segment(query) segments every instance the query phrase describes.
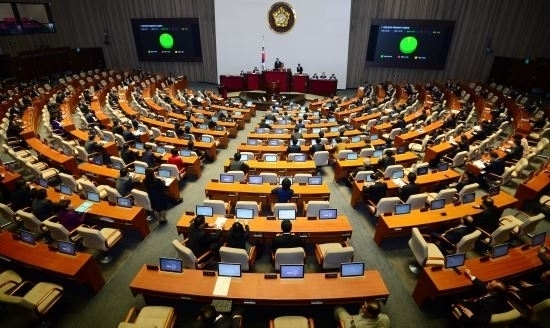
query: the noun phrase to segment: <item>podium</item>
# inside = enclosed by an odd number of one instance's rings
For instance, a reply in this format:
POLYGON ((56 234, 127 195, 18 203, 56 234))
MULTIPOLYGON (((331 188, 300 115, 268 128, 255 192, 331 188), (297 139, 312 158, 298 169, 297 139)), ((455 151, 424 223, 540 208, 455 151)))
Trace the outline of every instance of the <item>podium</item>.
POLYGON ((245 90, 249 91, 252 90, 262 90, 262 76, 260 73, 256 73, 248 72, 250 73, 245 73, 245 90))
POLYGON ((336 95, 337 83, 337 79, 309 79, 309 92, 307 93, 318 95, 330 97, 336 95))
POLYGON ((279 82, 279 92, 290 92, 291 73, 290 71, 282 70, 274 70, 272 71, 264 71, 262 74, 262 78, 263 86, 265 87, 269 86, 271 82, 279 82))
POLYGON ((292 90, 293 92, 306 93, 308 92, 309 76, 306 74, 294 74, 292 77, 292 90))
POLYGON ((278 95, 280 92, 280 82, 278 81, 273 81, 266 85, 266 93, 268 97, 272 97, 278 95))
POLYGON ((237 91, 241 91, 244 90, 244 83, 245 79, 244 76, 238 75, 220 75, 220 84, 223 84, 227 92, 237 91))

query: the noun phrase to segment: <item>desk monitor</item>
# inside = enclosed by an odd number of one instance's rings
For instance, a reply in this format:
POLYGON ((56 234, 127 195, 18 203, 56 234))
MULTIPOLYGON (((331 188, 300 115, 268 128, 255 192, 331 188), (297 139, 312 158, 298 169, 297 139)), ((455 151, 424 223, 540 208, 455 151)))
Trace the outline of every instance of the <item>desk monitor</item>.
POLYGON ((397 147, 397 151, 396 149, 397 154, 404 154, 406 151, 406 147, 397 147))
POLYGON ((261 128, 257 128, 256 127, 255 132, 260 134, 265 133, 265 130, 267 129, 261 128))
POLYGON ((264 161, 267 162, 277 162, 277 155, 273 154, 268 154, 264 156, 264 161))
POLYGON ((166 131, 166 135, 167 137, 172 138, 176 137, 175 132, 173 131, 166 131))
POLYGON ((383 154, 383 150, 375 150, 373 153, 373 157, 376 158, 381 158, 383 154))
POLYGON ((146 170, 147 169, 143 166, 137 165, 138 166, 134 166, 134 172, 137 174, 145 174, 146 170))
POLYGON ((282 181, 286 178, 288 178, 290 181, 292 185, 293 181, 293 177, 291 176, 279 176, 278 179, 278 185, 282 185, 282 181))
POLYGON ((431 200, 430 207, 431 210, 435 210, 440 209, 445 207, 445 199, 437 199, 432 201, 431 200))
POLYGON ((335 208, 326 208, 324 209, 320 209, 319 211, 319 215, 318 215, 320 220, 331 219, 336 219, 337 217, 337 209, 335 208))
POLYGON ((138 126, 138 131, 141 133, 146 133, 147 131, 147 129, 143 126, 138 126))
POLYGON ((308 177, 308 185, 321 185, 323 180, 321 176, 311 176, 313 177, 308 177))
POLYGON ((253 209, 245 208, 236 208, 235 210, 236 218, 239 219, 253 219, 254 217, 254 211, 253 209))
POLYGON ((128 208, 131 208, 132 206, 132 201, 130 198, 122 197, 117 197, 117 206, 128 208))
POLYGON ((286 278, 304 278, 304 265, 302 264, 281 264, 280 267, 280 277, 281 279, 286 278))
POLYGON ((444 171, 448 170, 449 166, 449 163, 445 162, 442 162, 438 163, 438 171, 444 171))
POLYGON ((72 194, 72 190, 71 190, 70 186, 62 184, 60 184, 60 191, 62 194, 70 196, 72 194))
POLYGON ((296 219, 296 211, 293 209, 279 209, 277 214, 279 220, 283 220, 285 219, 292 220, 296 219))
POLYGON ((202 135, 201 137, 201 141, 207 143, 213 142, 212 138, 209 136, 202 135))
POLYGON ((488 195, 491 196, 495 196, 499 194, 500 192, 500 186, 497 185, 497 186, 490 187, 488 191, 488 195))
POLYGON ((404 170, 397 170, 392 172, 392 179, 400 179, 404 177, 404 170))
POLYGON ((283 129, 274 129, 273 133, 276 134, 282 134, 284 133, 283 129))
POLYGON ((466 256, 465 257, 465 253, 458 253, 454 254, 445 256, 445 268, 455 268, 464 265, 466 256))
POLYGON ((312 133, 317 133, 318 134, 321 130, 321 128, 312 128, 312 133))
POLYGON ((103 141, 107 142, 107 143, 112 141, 109 135, 105 134, 103 136, 103 141))
POLYGON ((372 134, 371 133, 370 138, 371 141, 378 140, 378 135, 376 134, 372 134))
POLYGON ((88 191, 86 192, 87 196, 87 200, 94 202, 100 202, 100 197, 99 193, 91 191, 88 191))
POLYGON ((180 153, 180 156, 185 157, 190 157, 191 155, 191 151, 186 149, 181 149, 179 153, 180 153))
POLYGON ((156 148, 156 152, 160 154, 164 154, 166 151, 164 146, 157 146, 156 148))
POLYGON ((33 245, 36 243, 34 235, 30 232, 25 230, 20 230, 20 240, 24 242, 33 245))
POLYGON ((241 152, 241 161, 246 161, 251 160, 254 158, 250 158, 248 154, 242 154, 241 152))
POLYGON ((334 117, 330 117, 329 119, 328 117, 328 122, 336 122, 336 118, 334 117))
POLYGON ((396 215, 405 214, 409 214, 411 210, 411 204, 396 204, 395 207, 395 213, 396 215))
POLYGON ((339 132, 339 127, 337 126, 334 126, 330 127, 330 132, 339 132))
POLYGON ((182 273, 183 269, 183 263, 182 259, 160 257, 159 260, 159 265, 160 271, 179 273, 182 273))
POLYGON ((199 124, 198 128, 199 126, 199 130, 200 129, 206 130, 208 127, 208 125, 206 124, 199 124))
POLYGON ((502 244, 496 245, 492 247, 491 254, 491 258, 495 259, 507 255, 509 251, 509 245, 508 243, 504 243, 502 244))
POLYGON ((39 178, 38 180, 38 184, 42 187, 44 188, 48 188, 48 180, 43 178, 39 178))
POLYGON ((94 156, 92 160, 95 165, 102 166, 103 164, 103 159, 101 155, 97 155, 99 156, 94 156))
POLYGON ((358 159, 358 153, 352 152, 353 153, 348 153, 347 156, 347 160, 354 160, 358 159))
POLYGON ((119 162, 112 162, 111 166, 112 166, 113 169, 115 169, 119 170, 123 168, 123 165, 119 162))
POLYGON ((217 122, 218 121, 218 117, 214 116, 212 118, 211 116, 211 120, 214 122, 217 122))
POLYGON ((76 255, 76 252, 75 243, 63 241, 60 240, 56 243, 58 243, 58 251, 61 253, 71 255, 76 255))
POLYGON ((351 136, 350 142, 352 143, 356 143, 361 141, 361 136, 353 136, 352 138, 351 136))
POLYGON ((171 171, 167 169, 159 169, 158 174, 160 177, 169 178, 171 177, 171 171))
POLYGON ((263 177, 259 175, 249 175, 248 178, 248 183, 251 184, 263 184, 263 177))
POLYGON ((160 122, 165 122, 165 117, 159 115, 158 117, 157 115, 157 120, 160 122))
POLYGON ((140 142, 135 142, 134 144, 135 148, 139 150, 143 150, 144 148, 144 144, 140 142))
POLYGON ((546 237, 546 232, 542 232, 532 235, 528 234, 528 238, 529 236, 531 239, 531 246, 536 246, 544 244, 546 237))
POLYGON ((183 125, 184 127, 188 126, 192 128, 193 127, 193 123, 190 121, 186 121, 186 123, 185 121, 183 125))
POLYGON ((234 181, 234 176, 229 174, 220 174, 219 181, 223 183, 233 183, 234 181))
POLYGON ((365 266, 363 262, 350 262, 348 263, 341 263, 340 268, 340 273, 341 277, 348 277, 363 276, 364 274, 364 266, 365 266))
POLYGON ((429 166, 421 166, 416 169, 416 175, 418 176, 425 175, 427 174, 429 170, 429 166))
POLYGON ((306 162, 307 158, 308 157, 304 154, 296 154, 298 155, 294 155, 293 160, 295 162, 306 162))
POLYGON ((472 193, 467 193, 463 195, 462 196, 462 203, 465 204, 470 203, 475 201, 475 192, 470 192, 472 193))
POLYGON ((223 277, 241 277, 242 274, 241 269, 241 264, 239 263, 231 263, 219 262, 218 265, 218 276, 223 277))
POLYGON ((210 217, 213 216, 213 207, 211 206, 200 205, 196 205, 196 211, 195 211, 197 216, 200 215, 202 215, 206 217, 210 217))
POLYGON ((279 140, 277 139, 269 139, 268 141, 268 145, 271 146, 279 146, 279 140))
POLYGON ((253 146, 257 145, 258 140, 256 139, 247 139, 247 145, 255 145, 253 146))

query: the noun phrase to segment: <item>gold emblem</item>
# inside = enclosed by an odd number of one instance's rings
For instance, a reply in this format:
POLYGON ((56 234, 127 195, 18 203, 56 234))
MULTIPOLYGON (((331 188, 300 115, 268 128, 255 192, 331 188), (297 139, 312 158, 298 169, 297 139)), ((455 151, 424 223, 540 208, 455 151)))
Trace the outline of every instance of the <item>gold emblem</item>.
POLYGON ((278 33, 283 33, 287 32, 294 26, 295 18, 295 14, 293 9, 288 3, 282 2, 278 2, 272 5, 268 13, 268 20, 270 28, 274 31, 278 33))

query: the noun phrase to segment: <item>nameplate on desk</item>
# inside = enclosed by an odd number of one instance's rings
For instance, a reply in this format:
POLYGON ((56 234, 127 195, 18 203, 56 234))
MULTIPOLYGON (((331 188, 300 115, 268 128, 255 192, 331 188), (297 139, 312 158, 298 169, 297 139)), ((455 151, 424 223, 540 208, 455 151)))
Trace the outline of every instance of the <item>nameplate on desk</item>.
POLYGON ((486 255, 488 256, 484 256, 480 257, 480 262, 486 262, 490 260, 490 256, 486 255))
POLYGON ((256 304, 256 301, 252 300, 245 300, 244 299, 243 304, 254 305, 256 304))
POLYGON ((322 305, 323 303, 323 301, 319 300, 313 300, 315 301, 311 301, 311 305, 322 305))
POLYGON ((269 220, 275 220, 276 219, 275 216, 267 216, 266 219, 269 220))
POLYGON ((187 296, 180 296, 180 299, 185 300, 192 300, 192 298, 187 296))
POLYGON ((277 274, 275 273, 267 273, 265 274, 264 275, 264 279, 275 279, 277 278, 277 274))
POLYGON ((216 274, 216 272, 211 270, 203 270, 203 276, 215 276, 216 274))
POLYGON ((152 264, 146 264, 146 268, 147 270, 158 271, 158 265, 152 264))
POLYGON ((326 273, 325 276, 325 278, 337 278, 338 274, 336 273, 326 273))
POLYGON ((263 234, 261 233, 255 233, 254 232, 253 237, 258 238, 262 238, 263 236, 263 234))
POLYGON ((443 267, 441 266, 433 266, 432 268, 431 266, 431 271, 441 271, 443 267))
POLYGON ((300 233, 299 237, 300 236, 302 238, 308 238, 309 237, 309 233, 300 233))
POLYGON ((307 220, 315 220, 318 219, 314 216, 309 216, 308 215, 307 220))

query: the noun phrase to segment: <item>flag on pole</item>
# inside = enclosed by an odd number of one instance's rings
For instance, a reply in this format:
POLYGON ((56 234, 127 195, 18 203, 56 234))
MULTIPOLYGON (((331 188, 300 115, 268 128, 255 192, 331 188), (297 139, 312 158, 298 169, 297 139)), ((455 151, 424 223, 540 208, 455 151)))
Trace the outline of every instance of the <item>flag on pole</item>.
POLYGON ((266 70, 265 69, 265 51, 264 42, 264 38, 262 35, 262 40, 261 55, 262 71, 266 70))

